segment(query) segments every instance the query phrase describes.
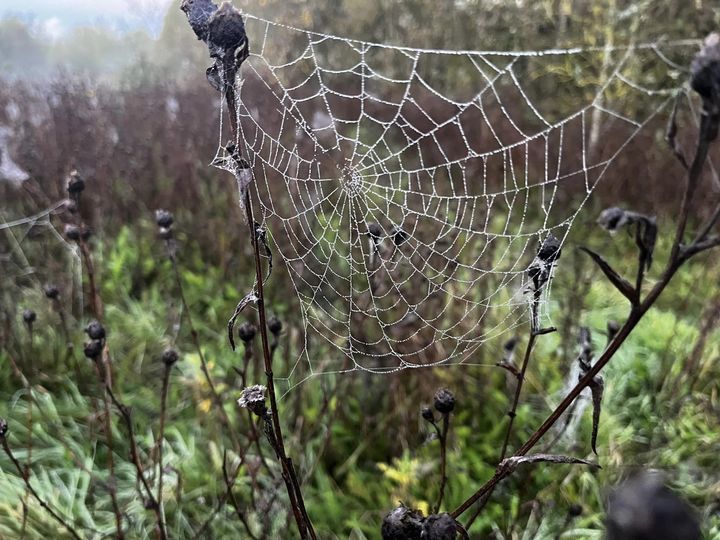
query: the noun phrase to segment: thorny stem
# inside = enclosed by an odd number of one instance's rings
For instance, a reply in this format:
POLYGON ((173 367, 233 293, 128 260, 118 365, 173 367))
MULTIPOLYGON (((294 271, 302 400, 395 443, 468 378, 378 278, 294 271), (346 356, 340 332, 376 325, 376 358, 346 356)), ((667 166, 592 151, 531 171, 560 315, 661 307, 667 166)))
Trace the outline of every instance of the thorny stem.
POLYGON ((189 307, 185 297, 177 261, 167 240, 166 245, 167 253, 172 265, 183 309, 183 313, 189 327, 192 340, 199 357, 202 371, 210 390, 214 402, 220 416, 221 421, 225 427, 236 451, 239 451, 240 445, 237 435, 228 417, 214 383, 210 374, 206 359, 199 341, 199 337, 194 325, 189 307))
POLYGON ((78 540, 81 540, 81 538, 74 528, 69 524, 46 502, 39 496, 30 483, 29 477, 29 472, 24 470, 22 466, 15 457, 12 452, 5 435, 1 435, 0 438, 2 442, 3 449, 12 462, 20 475, 23 479, 27 489, 40 505, 44 509, 59 523, 70 533, 72 537, 78 540))
POLYGON ((156 499, 159 510, 160 519, 164 520, 163 484, 164 470, 163 460, 164 436, 167 407, 167 400, 172 364, 165 364, 162 386, 161 399, 160 419, 158 445, 158 482, 156 499))
POLYGON ((99 362, 95 361, 94 363, 98 376, 101 387, 103 391, 104 415, 106 438, 108 449, 108 460, 109 476, 107 488, 110 495, 115 515, 116 527, 116 535, 118 539, 122 540, 124 537, 122 530, 122 514, 117 500, 116 487, 116 481, 114 461, 114 452, 110 406, 108 395, 106 389, 110 386, 107 375, 103 375, 99 362))
POLYGON ((449 429, 449 413, 443 415, 443 419, 442 430, 439 430, 435 425, 438 434, 440 445, 440 470, 441 480, 438 498, 435 507, 435 513, 439 513, 441 506, 447 481, 446 463, 447 447, 447 437, 449 429))
POLYGON ((151 488, 145 476, 143 467, 139 455, 138 447, 133 428, 131 410, 119 401, 109 386, 105 387, 112 401, 117 408, 126 425, 130 442, 130 447, 131 459, 136 469, 136 475, 143 485, 145 489, 150 505, 156 514, 158 525, 158 532, 161 540, 166 540, 167 538, 164 522, 159 506, 151 488))
MULTIPOLYGON (((707 136, 711 120, 703 113, 696 153, 688 172, 687 182, 681 205, 680 215, 671 252, 665 267, 659 279, 644 300, 632 306, 627 319, 600 357, 562 401, 519 449, 515 452, 514 456, 525 456, 560 418, 585 388, 591 384, 595 376, 605 367, 646 313, 650 309, 672 279, 679 268, 693 255, 720 244, 720 239, 715 238, 705 242, 695 242, 687 247, 681 245, 688 219, 690 205, 706 160, 711 140, 707 136)), ((450 514, 455 520, 477 501, 490 494, 499 483, 512 472, 508 469, 499 465, 492 477, 450 514)))

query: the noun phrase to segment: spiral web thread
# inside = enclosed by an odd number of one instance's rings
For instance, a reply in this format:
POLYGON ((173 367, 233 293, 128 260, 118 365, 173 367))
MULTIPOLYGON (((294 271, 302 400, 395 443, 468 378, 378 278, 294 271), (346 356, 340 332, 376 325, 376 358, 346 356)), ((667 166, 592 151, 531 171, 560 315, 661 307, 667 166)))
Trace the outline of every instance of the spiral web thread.
MULTIPOLYGON (((307 31, 246 15, 251 54, 237 79, 239 142, 251 166, 265 224, 288 272, 303 317, 302 350, 281 379, 288 391, 314 375, 353 372, 389 373, 408 368, 457 364, 484 365, 474 358, 479 348, 490 339, 505 335, 528 320, 532 286, 528 273, 541 242, 551 234, 563 242, 583 205, 617 159, 683 88, 684 68, 699 42, 690 40, 619 47, 578 48, 537 51, 459 51, 420 49, 365 42, 307 31), (539 101, 552 104, 547 92, 556 92, 565 109, 540 110, 539 101)), ((548 322, 549 283, 538 302, 540 318, 548 322)), ((222 161, 226 151, 221 143, 216 157, 222 161)))

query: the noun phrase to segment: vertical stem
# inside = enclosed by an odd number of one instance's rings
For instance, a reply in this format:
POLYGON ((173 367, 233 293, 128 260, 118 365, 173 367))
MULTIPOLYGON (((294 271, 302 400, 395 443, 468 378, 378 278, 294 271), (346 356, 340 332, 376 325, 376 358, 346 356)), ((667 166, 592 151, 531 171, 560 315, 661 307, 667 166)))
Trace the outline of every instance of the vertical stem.
POLYGON ((163 463, 164 433, 165 427, 167 399, 170 376, 171 364, 165 364, 162 387, 161 400, 160 420, 158 446, 158 483, 156 499, 159 507, 159 513, 163 522, 165 521, 164 516, 163 485, 163 474, 164 476, 163 463))
POLYGON ((441 481, 438 498, 435 508, 435 513, 439 513, 441 506, 447 481, 446 464, 446 457, 447 451, 446 447, 448 430, 449 430, 449 413, 443 415, 443 421, 442 430, 439 434, 440 440, 440 452, 441 456, 440 469, 441 481))

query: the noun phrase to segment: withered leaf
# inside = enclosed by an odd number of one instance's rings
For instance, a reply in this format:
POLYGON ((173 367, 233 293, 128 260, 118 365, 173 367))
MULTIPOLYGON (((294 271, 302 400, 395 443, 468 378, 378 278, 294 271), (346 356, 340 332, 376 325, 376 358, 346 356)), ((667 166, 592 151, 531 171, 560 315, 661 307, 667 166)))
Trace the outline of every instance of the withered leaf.
POLYGON ((594 377, 589 386, 592 394, 593 410, 593 417, 591 441, 591 445, 593 452, 597 455, 596 445, 599 428, 599 423, 601 411, 601 405, 604 388, 604 381, 599 375, 594 377))
POLYGON ((527 463, 536 463, 575 464, 580 464, 589 466, 595 468, 602 468, 596 463, 592 462, 580 458, 562 455, 550 454, 544 454, 541 453, 523 456, 513 456, 502 461, 499 468, 504 469, 508 475, 515 471, 519 465, 527 463))
POLYGON ((258 302, 258 297, 254 290, 253 290, 244 297, 237 305, 233 314, 228 322, 228 335, 230 344, 233 351, 236 349, 234 338, 234 332, 233 332, 236 319, 248 304, 258 302))

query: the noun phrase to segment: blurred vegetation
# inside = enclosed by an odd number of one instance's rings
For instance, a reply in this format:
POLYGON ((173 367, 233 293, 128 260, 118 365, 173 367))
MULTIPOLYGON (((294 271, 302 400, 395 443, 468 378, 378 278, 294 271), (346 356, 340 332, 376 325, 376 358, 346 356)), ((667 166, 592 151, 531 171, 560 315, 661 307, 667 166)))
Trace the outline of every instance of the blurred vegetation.
MULTIPOLYGON (((0 124, 12 129, 12 157, 32 177, 20 188, 0 182, 0 219, 6 221, 34 214, 65 197, 64 176, 75 167, 89 178, 79 209, 94 231, 91 242, 119 398, 132 408, 136 435, 146 463, 153 463, 162 377, 161 351, 170 344, 181 350, 181 360, 172 373, 166 441, 165 508, 171 537, 191 539, 223 498, 223 450, 231 445, 214 412, 162 241, 158 239, 152 216, 157 207, 175 212, 180 275, 203 350, 234 427, 251 437, 250 416, 235 403, 242 385, 243 350, 233 354, 227 344, 226 325, 240 294, 252 286, 251 252, 232 183, 207 168, 217 144, 217 102, 204 77, 207 57, 174 4, 156 41, 143 34, 112 35, 96 29, 81 29, 55 42, 16 20, 0 21, 0 124)), ((717 254, 688 264, 605 371, 605 397, 598 440, 600 471, 561 466, 522 469, 498 489, 470 532, 478 538, 602 538, 604 498, 610 488, 637 468, 660 468, 699 511, 707 538, 720 538, 719 413, 720 296, 717 254), (568 509, 578 503, 583 515, 568 521, 568 509)), ((288 393, 280 403, 290 451, 302 479, 309 512, 322 538, 378 538, 382 516, 399 501, 427 511, 436 497, 439 482, 437 446, 419 412, 440 385, 455 390, 458 402, 450 436, 447 508, 454 508, 493 473, 505 433, 505 418, 513 386, 505 371, 488 367, 455 366, 376 376, 360 373, 313 378, 288 393)), ((90 539, 114 534, 114 516, 106 487, 108 454, 102 433, 102 394, 91 365, 81 354, 88 299, 77 277, 79 260, 57 236, 63 215, 52 215, 49 225, 0 230, 0 415, 10 421, 9 443, 22 464, 32 439, 32 481, 36 490, 90 539), (61 286, 65 323, 40 288, 51 280, 61 286), (38 312, 31 340, 21 317, 26 307, 38 312), (31 385, 25 388, 13 365, 19 366, 31 385), (67 324, 72 350, 67 347, 62 325, 67 324)), ((713 2, 649 0, 445 1, 236 1, 252 14, 303 28, 377 42, 452 49, 527 49, 699 37, 720 25, 720 14, 713 2)), ((592 224, 601 206, 619 204, 661 216, 660 258, 667 249, 682 171, 662 141, 664 122, 659 122, 627 151, 575 224, 554 283, 550 313, 560 332, 541 339, 518 412, 513 448, 539 424, 573 381, 579 326, 590 326, 596 351, 603 347, 608 320, 622 320, 627 306, 575 246, 589 244, 627 271, 635 259, 632 238, 610 238, 592 224)), ((248 450, 234 491, 252 534, 259 538, 289 538, 295 533, 277 466, 265 441, 248 450)), ((117 490, 132 538, 153 538, 154 515, 139 496, 125 426, 113 416, 117 490)), ((303 338, 303 320, 281 263, 269 283, 267 303, 284 325, 276 358, 285 374, 295 360, 303 338)), ((23 521, 24 482, 4 454, 0 458, 0 537, 19 538, 23 521)), ((590 458, 591 413, 588 407, 552 450, 590 458)), ((206 532, 207 538, 246 538, 250 536, 231 506, 223 503, 206 532)), ((27 538, 62 538, 56 523, 31 500, 25 533, 27 538)), ((493 364, 502 358, 500 341, 481 348, 473 363, 493 364)), ((254 340, 247 383, 262 382, 258 339, 254 340)), ((692 140, 691 116, 681 115, 684 142, 692 140)), ((318 358, 335 353, 318 342, 312 352, 318 358)), ((574 95, 547 94, 561 108, 574 95)), ((580 93, 584 86, 578 81, 561 92, 580 93)), ((453 81, 453 66, 440 66, 445 77, 453 81)), ((702 189, 716 196, 710 175, 702 189)))

